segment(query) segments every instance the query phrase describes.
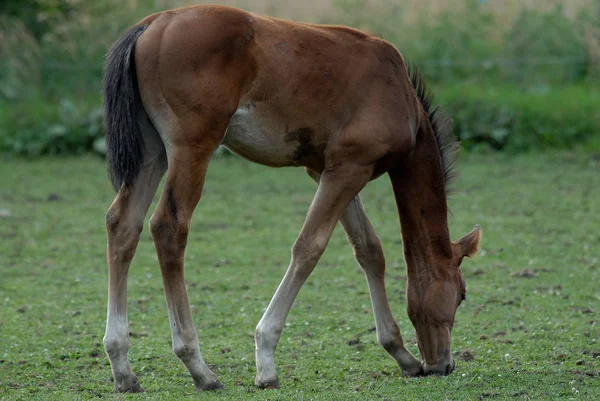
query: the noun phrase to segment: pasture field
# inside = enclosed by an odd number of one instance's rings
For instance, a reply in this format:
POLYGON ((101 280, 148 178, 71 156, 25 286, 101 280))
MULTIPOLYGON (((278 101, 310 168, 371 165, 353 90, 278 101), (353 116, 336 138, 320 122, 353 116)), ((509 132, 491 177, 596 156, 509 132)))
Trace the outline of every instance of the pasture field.
MULTIPOLYGON (((104 214, 113 197, 103 161, 92 156, 28 161, 3 158, 0 167, 0 400, 104 399, 113 400, 550 400, 600 400, 600 157, 586 152, 520 155, 462 155, 458 164, 460 175, 450 202, 450 228, 454 240, 469 231, 476 222, 484 231, 481 255, 462 264, 468 288, 467 301, 459 308, 452 340, 458 367, 449 377, 402 378, 394 362, 376 342, 366 283, 338 226, 325 254, 295 302, 276 353, 281 390, 263 392, 254 388, 254 328, 289 263, 289 250, 301 226, 316 186, 300 169, 269 169, 231 157, 221 157, 212 162, 202 200, 194 216, 186 255, 189 295, 204 357, 227 388, 217 393, 196 393, 190 376, 171 350, 169 327, 158 264, 147 228, 144 232, 129 275, 130 359, 146 393, 139 395, 114 394, 110 368, 101 344, 105 326, 106 282, 104 214)), ((388 180, 384 176, 363 190, 363 201, 384 246, 388 262, 387 285, 393 309, 410 350, 417 354, 414 332, 405 311, 405 271, 396 210, 388 180)))

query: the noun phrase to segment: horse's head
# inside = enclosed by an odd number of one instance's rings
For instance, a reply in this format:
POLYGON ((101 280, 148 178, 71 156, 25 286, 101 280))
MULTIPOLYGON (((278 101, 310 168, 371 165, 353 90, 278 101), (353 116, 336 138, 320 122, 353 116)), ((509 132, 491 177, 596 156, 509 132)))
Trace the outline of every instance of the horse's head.
POLYGON ((452 243, 452 257, 433 261, 434 266, 413 276, 409 275, 407 292, 408 314, 416 330, 418 345, 423 361, 424 374, 450 374, 456 366, 451 354, 451 334, 456 312, 460 304, 466 297, 466 285, 460 267, 463 257, 474 255, 477 251, 481 235, 479 226, 475 226, 474 230, 457 241, 452 243))

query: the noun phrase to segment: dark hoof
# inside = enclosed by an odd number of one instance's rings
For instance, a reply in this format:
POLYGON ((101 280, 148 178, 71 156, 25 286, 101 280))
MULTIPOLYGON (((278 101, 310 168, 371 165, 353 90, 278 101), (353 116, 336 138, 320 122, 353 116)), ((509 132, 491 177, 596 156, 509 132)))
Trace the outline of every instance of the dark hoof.
POLYGON ((224 388, 223 384, 219 381, 217 379, 217 381, 198 386, 196 386, 197 390, 208 391, 210 391, 223 390, 224 388))
POLYGON ((146 391, 141 387, 141 386, 137 380, 136 381, 128 385, 115 386, 115 390, 118 392, 123 393, 142 393, 146 391))
POLYGON ((275 378, 275 379, 263 382, 256 382, 256 386, 261 389, 278 389, 279 387, 279 382, 277 378, 275 378))
POLYGON ((415 367, 414 369, 408 370, 402 370, 402 375, 406 377, 422 377, 426 375, 422 366, 418 366, 420 367, 415 367))

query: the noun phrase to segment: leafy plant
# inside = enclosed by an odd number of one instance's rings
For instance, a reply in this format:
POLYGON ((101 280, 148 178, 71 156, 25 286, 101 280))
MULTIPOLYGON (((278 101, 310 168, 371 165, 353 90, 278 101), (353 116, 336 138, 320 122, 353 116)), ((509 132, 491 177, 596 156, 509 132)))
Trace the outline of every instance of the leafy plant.
POLYGON ((1 117, 13 123, 0 128, 0 150, 27 156, 37 156, 45 154, 73 154, 91 151, 95 139, 103 136, 102 125, 102 109, 98 106, 93 107, 77 105, 68 100, 62 100, 58 106, 47 104, 42 101, 37 103, 35 109, 29 104, 13 105, 9 112, 1 117))

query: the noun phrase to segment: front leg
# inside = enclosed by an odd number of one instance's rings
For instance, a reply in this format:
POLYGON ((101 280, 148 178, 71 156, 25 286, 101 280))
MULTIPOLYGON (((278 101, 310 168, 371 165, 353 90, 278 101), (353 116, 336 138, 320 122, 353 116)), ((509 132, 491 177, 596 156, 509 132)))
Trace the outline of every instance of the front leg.
MULTIPOLYGON (((378 343, 384 348, 397 363, 405 376, 419 376, 423 374, 423 368, 421 362, 417 359, 406 349, 397 323, 392 314, 385 289, 385 259, 381 242, 375 231, 365 210, 358 194, 350 203, 344 212, 340 220, 348 239, 354 251, 355 258, 365 274, 367 281, 375 320, 378 343)), ((321 176, 317 173, 307 169, 307 173, 318 184, 321 176)))
POLYGON ((259 388, 278 388, 279 384, 274 363, 274 353, 288 314, 300 289, 313 270, 315 266, 325 249, 337 222, 347 205, 360 191, 371 177, 372 171, 371 167, 342 165, 338 168, 324 173, 320 181, 318 190, 308 213, 303 227, 292 249, 292 256, 290 265, 267 309, 257 326, 255 339, 256 345, 256 360, 257 372, 255 382, 259 388))
POLYGON ((392 314, 387 297, 385 285, 385 260, 380 240, 376 234, 359 198, 358 195, 350 204, 343 215, 341 221, 348 239, 354 250, 355 257, 365 274, 367 280, 375 321, 378 342, 390 355, 397 363, 405 376, 419 376, 423 374, 423 368, 421 362, 417 359, 406 349, 397 323, 392 314))

